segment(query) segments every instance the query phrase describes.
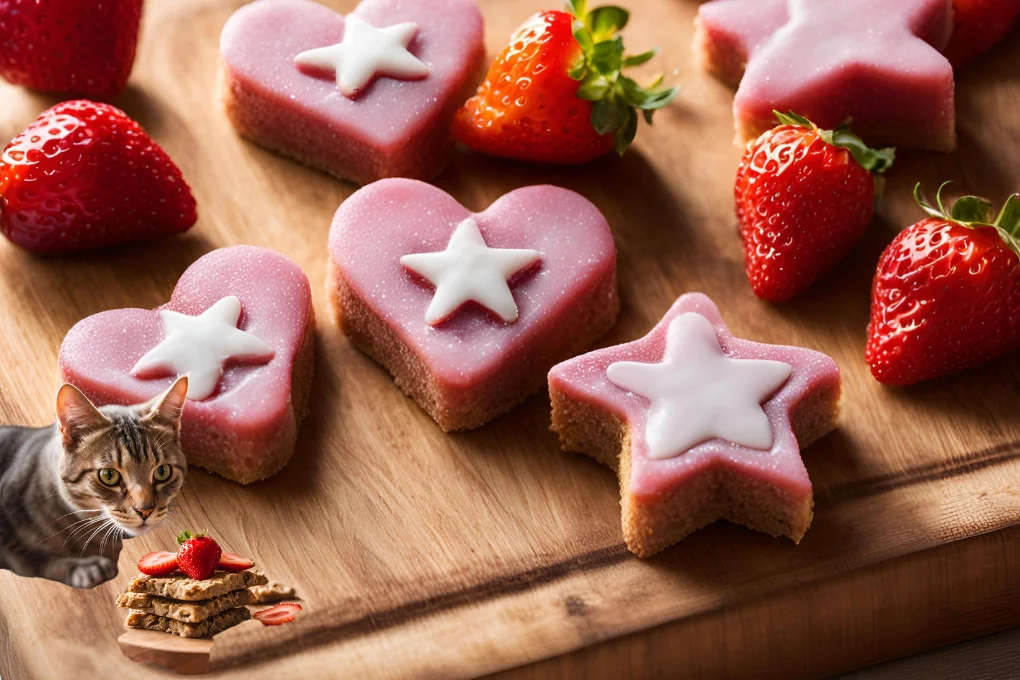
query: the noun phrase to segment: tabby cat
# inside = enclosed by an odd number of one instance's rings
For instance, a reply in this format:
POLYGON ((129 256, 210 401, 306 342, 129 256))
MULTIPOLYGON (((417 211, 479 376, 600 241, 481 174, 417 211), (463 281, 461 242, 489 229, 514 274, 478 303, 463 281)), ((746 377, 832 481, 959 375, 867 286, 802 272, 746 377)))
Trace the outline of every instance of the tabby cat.
POLYGON ((122 539, 144 535, 166 517, 169 505, 182 486, 187 468, 179 443, 180 420, 187 392, 187 377, 180 378, 163 394, 147 403, 133 407, 108 406, 97 409, 77 388, 65 383, 57 395, 58 423, 44 428, 0 427, 0 567, 22 576, 46 578, 78 588, 91 588, 115 577, 122 539))

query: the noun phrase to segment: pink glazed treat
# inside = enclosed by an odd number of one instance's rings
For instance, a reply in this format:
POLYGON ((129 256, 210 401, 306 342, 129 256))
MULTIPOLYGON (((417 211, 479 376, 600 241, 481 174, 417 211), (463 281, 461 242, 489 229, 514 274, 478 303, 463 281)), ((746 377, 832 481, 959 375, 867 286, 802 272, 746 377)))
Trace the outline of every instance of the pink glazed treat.
POLYGON ((308 279, 290 259, 273 251, 246 245, 215 250, 199 259, 181 276, 169 303, 155 310, 122 309, 103 312, 83 319, 68 332, 59 354, 60 377, 81 389, 94 403, 127 405, 144 402, 166 389, 178 375, 189 375, 188 399, 182 418, 182 447, 190 463, 244 484, 271 476, 285 466, 293 452, 299 423, 306 414, 313 370, 314 318, 308 279))
POLYGON ((798 543, 810 525, 813 513, 812 487, 799 452, 835 427, 841 388, 839 369, 830 357, 808 349, 760 344, 731 336, 712 300, 697 293, 681 296, 650 333, 637 341, 589 353, 554 366, 548 377, 553 409, 552 426, 565 450, 585 453, 618 471, 621 487, 624 537, 630 550, 640 557, 651 556, 717 519, 726 519, 775 536, 787 536, 798 543))
POLYGON ((240 134, 265 147, 336 176, 364 184, 385 177, 400 176, 431 179, 447 164, 452 146, 449 130, 454 112, 473 91, 484 57, 482 14, 473 0, 363 0, 347 18, 311 0, 260 0, 239 9, 227 22, 221 36, 221 69, 220 92, 228 118, 240 134))
POLYGON ((616 279, 616 251, 607 222, 597 208, 577 193, 553 186, 529 186, 504 195, 483 212, 473 214, 445 192, 419 181, 389 178, 360 189, 342 204, 334 219, 329 241, 329 294, 341 326, 355 345, 389 370, 398 385, 446 431, 474 428, 509 410, 545 386, 545 374, 552 365, 587 348, 613 325, 619 310, 616 279))
POLYGON ((850 120, 854 130, 872 146, 894 146, 950 151, 956 146, 953 69, 941 52, 952 36, 952 0, 857 0, 713 0, 699 7, 695 49, 704 68, 729 84, 740 84, 733 104, 738 144, 754 139, 776 124, 772 110, 794 111, 829 129, 850 120))

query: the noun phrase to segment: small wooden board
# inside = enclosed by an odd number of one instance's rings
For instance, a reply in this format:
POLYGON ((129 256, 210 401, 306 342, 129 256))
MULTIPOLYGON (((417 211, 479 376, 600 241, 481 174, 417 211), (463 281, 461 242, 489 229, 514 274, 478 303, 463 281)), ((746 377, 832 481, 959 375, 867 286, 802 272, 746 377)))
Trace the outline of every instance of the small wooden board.
MULTIPOLYGON (((50 423, 57 384, 56 355, 64 334, 81 317, 114 307, 154 307, 165 302, 182 270, 217 246, 247 243, 274 248, 294 259, 312 280, 319 325, 311 409, 291 465, 271 480, 244 488, 196 470, 190 473, 177 516, 150 535, 127 542, 117 580, 88 593, 0 572, 0 675, 6 678, 165 677, 165 672, 133 664, 116 650, 123 617, 113 604, 142 553, 166 549, 181 528, 209 528, 226 549, 253 556, 272 578, 294 584, 317 608, 281 628, 241 625, 217 637, 209 659, 211 673, 243 678, 326 677, 340 670, 352 677, 476 676, 555 657, 630 635, 591 652, 593 676, 687 675, 683 669, 731 670, 733 677, 762 677, 762 668, 726 659, 764 649, 806 651, 810 660, 786 678, 834 672, 1016 623, 1018 582, 1016 536, 999 531, 1020 522, 1020 356, 911 389, 892 390, 875 383, 862 359, 870 283, 878 255, 897 230, 920 218, 909 193, 917 180, 933 190, 945 178, 997 201, 1020 186, 1020 82, 1020 32, 958 75, 959 153, 902 153, 890 174, 880 218, 843 264, 800 300, 779 307, 760 302, 748 290, 732 204, 732 181, 741 150, 732 145, 731 91, 695 69, 689 48, 697 3, 689 0, 630 0, 629 50, 663 47, 654 63, 685 87, 677 102, 641 129, 633 152, 578 168, 535 167, 462 153, 436 183, 475 211, 516 187, 549 182, 582 192, 605 212, 617 242, 623 315, 603 343, 618 343, 644 335, 681 292, 700 290, 714 298, 735 334, 760 341, 808 346, 833 355, 844 373, 841 429, 804 454, 817 496, 815 522, 800 546, 720 523, 650 560, 637 560, 622 546, 616 476, 583 456, 564 455, 549 430, 549 400, 540 396, 478 431, 447 436, 395 387, 385 372, 351 347, 330 319, 324 293, 326 240, 332 213, 356 189, 239 140, 214 102, 219 32, 241 0, 148 0, 139 58, 128 90, 116 100, 179 162, 199 201, 200 223, 185 237, 98 254, 39 259, 0 240, 0 423, 50 423), (919 614, 896 628, 866 625, 901 603, 919 614), (944 629, 909 635, 930 614, 944 629), (825 637, 827 615, 845 635, 825 637), (841 584, 853 590, 852 606, 839 596, 841 584)), ((526 16, 554 1, 481 0, 490 55, 526 16)), ((10 138, 56 100, 1 85, 0 139, 10 138)), ((349 12, 355 0, 325 0, 332 8, 349 12)))
POLYGON ((129 629, 120 635, 117 642, 123 655, 135 662, 152 664, 169 669, 181 675, 199 675, 209 673, 210 656, 215 640, 211 638, 184 638, 156 631, 129 629))

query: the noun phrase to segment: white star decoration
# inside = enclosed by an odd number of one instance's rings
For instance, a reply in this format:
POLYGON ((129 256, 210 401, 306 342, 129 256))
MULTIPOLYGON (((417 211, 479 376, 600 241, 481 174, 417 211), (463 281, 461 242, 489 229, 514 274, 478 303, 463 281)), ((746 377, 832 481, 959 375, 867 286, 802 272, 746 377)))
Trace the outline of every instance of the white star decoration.
POLYGON ((335 72, 337 85, 341 93, 349 98, 355 97, 378 75, 405 80, 423 78, 429 74, 429 68, 406 49, 418 30, 417 25, 410 22, 402 23, 380 29, 353 15, 348 15, 345 20, 343 39, 340 43, 302 52, 295 57, 295 63, 300 66, 335 72))
POLYGON ((773 435, 771 425, 761 405, 789 379, 793 368, 788 364, 774 361, 732 359, 723 353, 712 325, 705 317, 695 313, 684 313, 669 324, 663 363, 619 362, 607 367, 608 379, 617 386, 648 399, 651 403, 645 433, 650 457, 656 459, 672 458, 701 443, 717 437, 750 448, 768 450, 772 447, 773 435))
POLYGON ((424 319, 431 325, 437 325, 449 317, 466 302, 473 301, 492 311, 505 322, 517 321, 518 309, 507 281, 515 274, 539 261, 542 256, 536 250, 516 249, 494 249, 487 246, 475 221, 468 217, 456 228, 445 251, 407 255, 399 259, 402 265, 433 284, 437 288, 424 319))
POLYGON ((258 337, 237 328, 242 308, 239 298, 232 296, 220 299, 199 316, 191 316, 168 310, 159 311, 165 337, 163 341, 143 356, 132 369, 132 375, 142 379, 185 375, 189 377, 188 399, 200 401, 210 397, 215 391, 223 372, 224 364, 229 361, 243 361, 247 363, 265 363, 272 359, 275 353, 272 347, 258 337))

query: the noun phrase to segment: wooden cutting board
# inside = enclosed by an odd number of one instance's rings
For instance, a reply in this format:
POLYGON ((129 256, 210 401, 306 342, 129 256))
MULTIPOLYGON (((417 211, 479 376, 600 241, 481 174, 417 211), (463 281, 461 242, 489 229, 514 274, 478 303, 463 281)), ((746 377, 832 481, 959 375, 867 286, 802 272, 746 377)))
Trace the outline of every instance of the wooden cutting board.
MULTIPOLYGON (((632 52, 662 46, 655 65, 685 87, 677 102, 642 129, 632 153, 574 169, 542 168, 462 154, 436 183, 476 211, 513 187, 548 182, 578 190, 604 210, 617 238, 623 312, 606 345, 644 335, 680 293, 698 290, 713 296, 735 334, 756 340, 814 347, 835 357, 845 373, 841 429, 805 453, 817 500, 815 523, 800 546, 721 523, 650 560, 636 560, 622 546, 616 476, 585 457, 562 454, 549 430, 549 402, 542 395, 478 431, 447 436, 397 390, 385 372, 351 347, 330 319, 324 297, 325 243, 332 213, 354 188, 237 139, 214 101, 218 35, 238 0, 149 0, 138 61, 129 89, 115 102, 138 120, 181 166, 199 201, 201 221, 186 237, 99 254, 42 260, 0 241, 0 420, 43 425, 52 419, 57 350, 66 331, 83 316, 116 307, 160 305, 190 262, 214 248, 245 242, 275 248, 299 262, 313 283, 319 327, 312 407, 290 465, 271 481, 242 487, 196 470, 189 477, 177 516, 150 536, 127 542, 117 579, 89 593, 0 573, 0 676, 7 678, 164 677, 165 672, 133 664, 117 651, 123 616, 113 605, 140 554, 170 546, 174 531, 209 527, 226 548, 255 557, 273 578, 295 584, 307 607, 298 622, 276 629, 248 622, 215 639, 210 668, 226 677, 460 677, 490 673, 568 654, 519 673, 523 677, 550 677, 583 669, 592 677, 688 675, 807 678, 1019 623, 1018 530, 1005 529, 1020 520, 1020 356, 910 389, 886 389, 872 380, 862 359, 871 277, 877 257, 894 232, 920 217, 909 192, 918 179, 932 190, 945 178, 997 200, 1020 187, 1020 33, 958 75, 960 151, 951 155, 903 153, 890 175, 882 216, 846 261, 802 299, 779 307, 760 302, 748 290, 732 207, 732 179, 741 150, 732 145, 731 91, 695 70, 689 49, 696 3, 688 0, 630 0, 635 14, 626 34, 632 52)), ((537 0, 483 0, 488 49, 494 55, 520 20, 547 3, 537 0)), ((0 137, 10 138, 55 100, 3 86, 0 137)), ((354 0, 335 0, 329 5, 348 12, 354 0)))

